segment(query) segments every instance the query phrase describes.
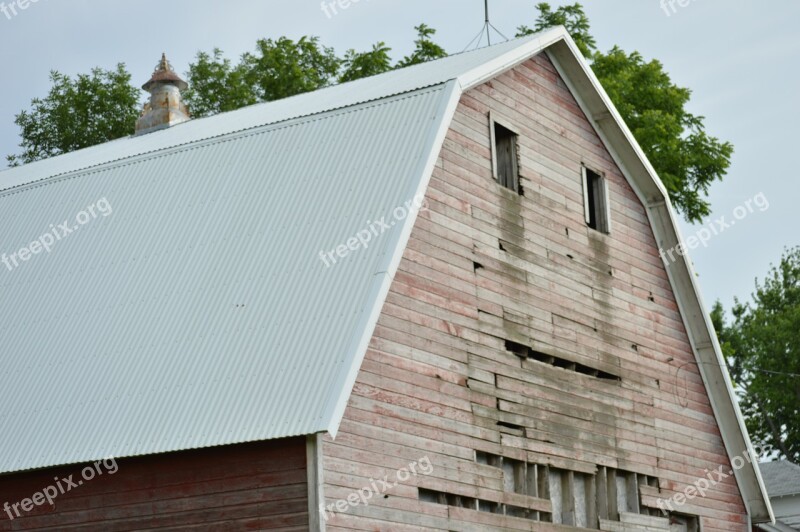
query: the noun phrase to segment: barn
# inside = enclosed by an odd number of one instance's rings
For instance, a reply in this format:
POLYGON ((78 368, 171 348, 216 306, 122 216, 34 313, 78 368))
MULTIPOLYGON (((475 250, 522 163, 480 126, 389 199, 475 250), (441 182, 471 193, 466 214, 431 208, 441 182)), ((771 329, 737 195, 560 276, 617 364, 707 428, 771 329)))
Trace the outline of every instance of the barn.
POLYGON ((0 220, 3 230, 0 313, 3 365, 0 375, 4 437, 0 452, 0 530, 313 530, 744 531, 774 520, 755 457, 665 189, 568 34, 559 29, 294 97, 191 121, 180 100, 183 83, 164 58, 146 87, 153 96, 131 137, 0 172, 0 220))

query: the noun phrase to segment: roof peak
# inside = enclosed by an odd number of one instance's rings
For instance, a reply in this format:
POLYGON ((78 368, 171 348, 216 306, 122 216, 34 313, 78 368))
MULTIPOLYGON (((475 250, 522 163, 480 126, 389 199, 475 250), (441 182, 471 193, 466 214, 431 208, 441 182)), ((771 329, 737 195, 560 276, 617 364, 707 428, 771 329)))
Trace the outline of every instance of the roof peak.
POLYGON ((165 52, 162 52, 162 56, 161 59, 156 66, 150 79, 141 88, 151 93, 151 89, 158 83, 162 83, 173 84, 177 86, 179 90, 184 90, 188 88, 188 84, 175 72, 167 58, 165 52))

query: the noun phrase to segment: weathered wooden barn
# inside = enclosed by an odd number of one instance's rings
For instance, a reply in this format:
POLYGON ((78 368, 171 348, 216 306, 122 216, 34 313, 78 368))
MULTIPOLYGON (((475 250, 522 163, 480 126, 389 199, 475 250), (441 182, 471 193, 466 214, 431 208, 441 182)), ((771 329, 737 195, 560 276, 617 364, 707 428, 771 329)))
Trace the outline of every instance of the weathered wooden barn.
POLYGON ((0 450, 0 530, 313 530, 746 531, 755 523, 772 521, 770 505, 690 263, 678 250, 676 219, 663 186, 566 32, 559 29, 307 94, 188 122, 180 104, 180 84, 165 61, 148 87, 154 95, 137 135, 0 173, 1 252, 16 254, 0 272, 1 387, 3 440, 0 450))

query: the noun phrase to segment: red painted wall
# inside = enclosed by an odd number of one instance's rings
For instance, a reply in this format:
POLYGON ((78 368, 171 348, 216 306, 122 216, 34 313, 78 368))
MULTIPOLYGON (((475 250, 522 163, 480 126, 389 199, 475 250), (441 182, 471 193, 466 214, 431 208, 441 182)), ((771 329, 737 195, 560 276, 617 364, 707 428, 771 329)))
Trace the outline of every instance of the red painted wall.
POLYGON ((0 476, 0 505, 7 503, 13 519, 5 509, 0 508, 0 530, 90 530, 119 531, 151 529, 232 530, 271 530, 294 531, 308 530, 306 450, 304 437, 100 462, 95 469, 91 463, 0 476), (17 506, 22 517, 16 517, 13 505, 44 491, 49 485, 57 494, 50 505, 47 501, 28 512, 17 506), (84 476, 85 467, 94 468, 94 479, 87 469, 84 476))

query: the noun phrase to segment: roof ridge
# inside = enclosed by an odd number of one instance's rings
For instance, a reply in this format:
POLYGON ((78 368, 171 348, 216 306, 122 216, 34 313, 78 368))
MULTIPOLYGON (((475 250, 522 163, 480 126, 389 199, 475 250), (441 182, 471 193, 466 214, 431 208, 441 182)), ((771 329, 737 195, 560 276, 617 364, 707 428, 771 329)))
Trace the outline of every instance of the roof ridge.
POLYGON ((196 141, 215 138, 228 134, 349 107, 358 104, 380 100, 446 83, 461 76, 477 67, 518 48, 552 30, 547 30, 535 34, 472 50, 457 53, 438 59, 347 82, 335 84, 273 101, 263 102, 190 121, 144 135, 132 135, 15 167, 0 169, 0 193, 45 179, 100 166, 107 163, 159 150, 165 146, 172 147, 188 144, 196 141))
POLYGON ((125 166, 184 151, 207 146, 220 142, 226 142, 255 135, 266 133, 334 117, 341 113, 350 113, 392 103, 409 98, 419 97, 427 91, 436 90, 443 90, 447 82, 443 82, 414 90, 325 110, 241 129, 159 148, 101 162, 94 165, 77 168, 4 189, 0 182, 0 198, 19 193, 34 188, 71 179, 80 175, 88 175, 109 169, 125 166))

